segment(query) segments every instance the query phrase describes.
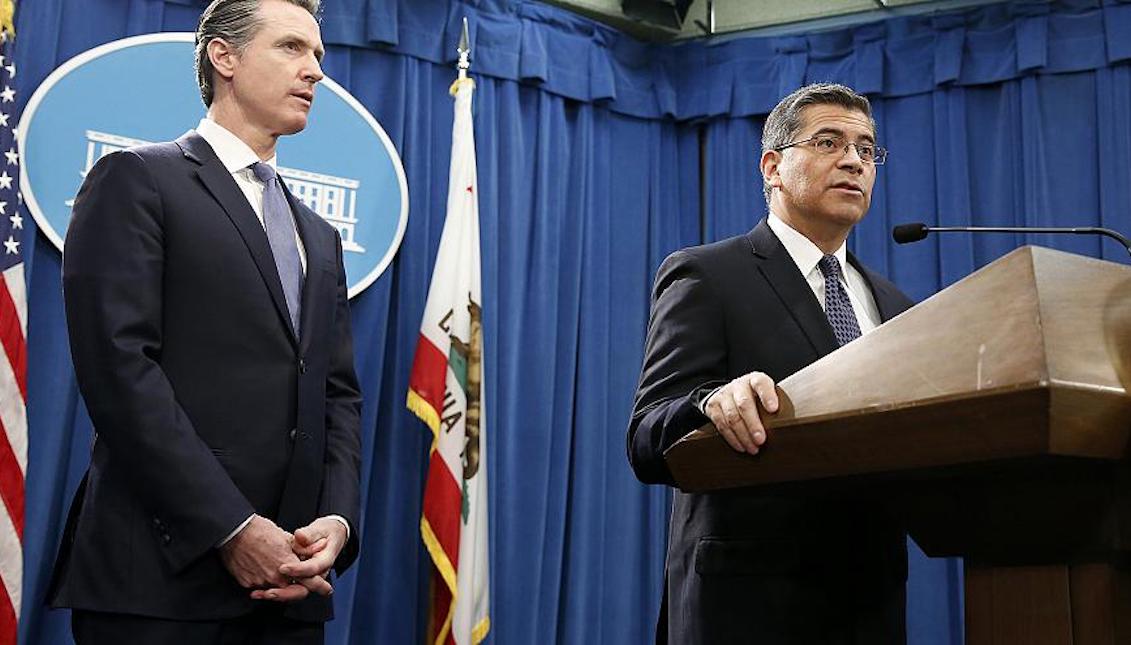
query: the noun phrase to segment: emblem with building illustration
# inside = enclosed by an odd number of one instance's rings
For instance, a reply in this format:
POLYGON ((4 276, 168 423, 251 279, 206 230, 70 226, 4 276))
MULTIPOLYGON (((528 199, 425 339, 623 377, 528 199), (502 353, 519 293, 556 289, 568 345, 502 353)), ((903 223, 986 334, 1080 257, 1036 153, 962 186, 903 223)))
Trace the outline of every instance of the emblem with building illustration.
MULTIPOLYGON (((358 180, 279 166, 276 170, 289 191, 305 205, 337 229, 340 235, 344 252, 364 253, 366 249, 355 242, 355 230, 357 223, 357 190, 360 184, 358 180)), ((85 166, 79 175, 83 178, 100 158, 110 153, 152 142, 113 134, 88 130, 86 134, 86 149, 85 166)), ((74 198, 64 201, 68 208, 73 206, 74 198)))
MULTIPOLYGON (((183 72, 193 57, 193 34, 163 33, 118 40, 77 55, 52 73, 29 100, 19 126, 23 158, 21 183, 28 208, 46 237, 62 250, 72 202, 86 173, 105 154, 154 141, 173 140, 197 124, 204 112, 193 76, 183 72), (138 91, 138 78, 144 78, 145 91, 138 91)), ((393 258, 407 225, 408 195, 402 164, 393 143, 369 112, 343 88, 327 77, 319 85, 306 129, 300 134, 278 140, 279 175, 291 193, 340 232, 350 298, 377 279, 393 258)))

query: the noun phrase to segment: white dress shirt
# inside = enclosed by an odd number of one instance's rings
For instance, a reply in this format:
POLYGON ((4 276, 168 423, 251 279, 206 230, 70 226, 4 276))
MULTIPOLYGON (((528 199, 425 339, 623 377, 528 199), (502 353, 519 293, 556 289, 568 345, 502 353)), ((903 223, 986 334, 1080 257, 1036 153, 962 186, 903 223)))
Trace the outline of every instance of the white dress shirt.
MULTIPOLYGON (((250 166, 260 161, 258 155, 244 142, 235 135, 217 123, 205 117, 198 124, 196 131, 209 144, 247 199, 261 224, 265 228, 263 209, 264 185, 255 175, 250 166)), ((296 240, 303 272, 306 273, 306 255, 296 222, 294 226, 296 240)), ((277 170, 277 154, 265 162, 277 170)))
MULTIPOLYGON (((821 306, 825 307, 825 280, 818 265, 825 253, 810 240, 771 212, 768 217, 768 225, 781 242, 806 280, 821 306)), ((882 321, 873 296, 863 275, 847 261, 846 244, 842 244, 833 254, 841 266, 841 283, 845 287, 862 335, 870 332, 880 325, 882 321)))

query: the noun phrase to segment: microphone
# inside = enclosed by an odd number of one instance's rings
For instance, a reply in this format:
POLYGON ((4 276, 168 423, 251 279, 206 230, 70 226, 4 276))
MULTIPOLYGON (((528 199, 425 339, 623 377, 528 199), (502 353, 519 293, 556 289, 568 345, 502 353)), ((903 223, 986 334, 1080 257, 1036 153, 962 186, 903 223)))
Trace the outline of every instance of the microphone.
POLYGON ((1102 235, 1116 240, 1131 254, 1131 240, 1112 229, 1096 227, 937 227, 930 227, 920 222, 897 225, 892 230, 892 239, 899 244, 904 244, 919 241, 927 237, 929 233, 936 232, 944 233, 953 232, 986 233, 1038 233, 1061 234, 1094 235, 1102 235))

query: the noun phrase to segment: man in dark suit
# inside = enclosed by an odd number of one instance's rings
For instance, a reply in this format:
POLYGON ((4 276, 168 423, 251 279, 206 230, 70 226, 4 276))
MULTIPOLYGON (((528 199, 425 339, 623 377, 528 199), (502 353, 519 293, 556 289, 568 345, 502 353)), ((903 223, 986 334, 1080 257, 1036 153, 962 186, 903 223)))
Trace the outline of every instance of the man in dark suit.
POLYGON ((338 232, 293 197, 275 174, 276 139, 304 129, 323 55, 315 0, 216 0, 203 12, 197 36, 197 74, 208 113, 196 129, 174 142, 139 147, 103 157, 89 173, 77 197, 65 247, 62 279, 75 372, 96 432, 89 470, 73 506, 56 567, 51 604, 73 608, 73 630, 78 643, 320 643, 331 612, 329 570, 341 571, 357 557, 359 501, 359 391, 353 363, 346 284, 338 232))
MULTIPOLYGON (((756 456, 769 440, 756 401, 772 414, 778 407, 775 383, 908 308, 912 303, 890 283, 866 269, 844 249, 847 236, 868 210, 877 167, 887 154, 875 144, 875 128, 868 99, 843 86, 823 84, 804 87, 782 100, 768 117, 763 131, 761 168, 770 215, 746 235, 676 252, 665 260, 656 277, 643 368, 628 433, 628 457, 641 482, 675 485, 662 453, 680 438, 710 420, 733 449, 756 456)), ((716 643, 863 645, 902 643, 905 639, 906 532, 882 502, 859 491, 779 496, 752 488, 705 494, 674 493, 664 596, 656 641, 686 645, 716 643)))

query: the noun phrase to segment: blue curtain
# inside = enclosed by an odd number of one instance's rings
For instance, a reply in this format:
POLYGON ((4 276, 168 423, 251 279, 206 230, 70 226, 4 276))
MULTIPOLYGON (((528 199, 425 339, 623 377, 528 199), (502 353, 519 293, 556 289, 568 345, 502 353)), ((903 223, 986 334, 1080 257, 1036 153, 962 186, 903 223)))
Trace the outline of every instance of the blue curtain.
MULTIPOLYGON (((662 582, 668 494, 635 482, 624 458, 624 431, 637 378, 652 276, 661 259, 675 248, 747 231, 765 210, 757 166, 761 120, 781 96, 808 80, 842 81, 872 95, 882 141, 893 153, 880 173, 871 213, 850 240, 854 252, 920 300, 1021 243, 1032 242, 1123 262, 1128 259, 1113 243, 1089 239, 937 236, 912 247, 893 247, 887 233, 895 222, 1131 226, 1131 4, 1111 1, 1012 2, 944 15, 895 19, 823 34, 664 46, 644 44, 589 21, 528 0, 330 0, 322 24, 329 72, 381 121, 403 157, 410 188, 410 222, 396 260, 376 283, 352 301, 357 365, 365 396, 362 552, 358 565, 337 585, 329 643, 420 643, 430 569, 417 532, 429 433, 403 408, 408 372, 444 215, 452 108, 448 93, 460 17, 471 22, 483 246, 493 609, 491 643, 650 641, 662 582)), ((68 643, 67 615, 41 607, 66 506, 86 464, 91 429, 71 374, 59 287, 59 253, 39 236, 29 263, 29 448, 22 643, 68 643)), ((204 2, 196 0, 23 0, 17 18, 20 101, 60 63, 88 48, 122 37, 156 31, 192 31, 204 2)), ((960 563, 927 559, 912 546, 908 634, 913 645, 961 643, 960 563)))

